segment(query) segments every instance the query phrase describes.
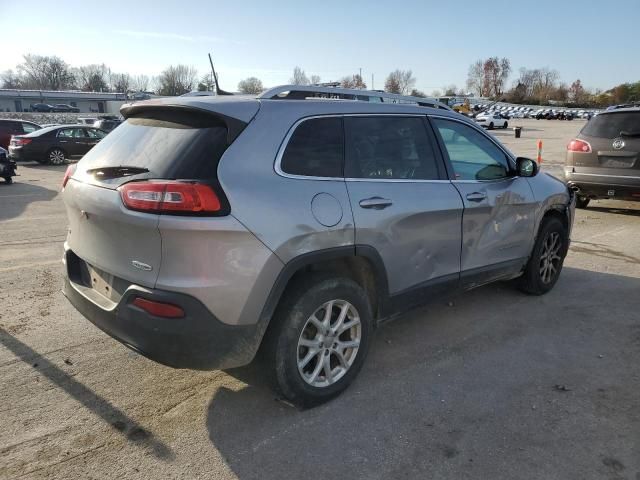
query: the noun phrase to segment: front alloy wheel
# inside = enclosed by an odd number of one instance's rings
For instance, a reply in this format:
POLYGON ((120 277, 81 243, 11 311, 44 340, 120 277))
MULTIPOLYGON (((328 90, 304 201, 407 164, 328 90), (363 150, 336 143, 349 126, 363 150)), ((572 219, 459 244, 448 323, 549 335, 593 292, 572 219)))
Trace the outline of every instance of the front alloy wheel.
POLYGON ((350 303, 344 300, 330 300, 324 304, 309 317, 301 333, 298 343, 298 371, 306 383, 314 387, 325 387, 333 384, 342 378, 353 364, 359 349, 362 333, 360 317, 355 307, 350 303))
POLYGON ((554 281, 559 272, 562 261, 561 253, 563 244, 559 233, 552 231, 553 232, 548 232, 543 244, 542 252, 540 256, 540 267, 539 269, 541 281, 545 284, 549 284, 554 281))

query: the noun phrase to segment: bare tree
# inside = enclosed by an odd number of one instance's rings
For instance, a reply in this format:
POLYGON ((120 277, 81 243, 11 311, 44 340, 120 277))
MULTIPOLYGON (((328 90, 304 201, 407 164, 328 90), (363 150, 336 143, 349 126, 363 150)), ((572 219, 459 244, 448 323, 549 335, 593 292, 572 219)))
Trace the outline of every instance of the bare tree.
POLYGON ((454 84, 452 84, 446 87, 443 87, 445 97, 446 96, 455 96, 457 93, 457 86, 454 84))
POLYGON ((483 60, 478 60, 470 66, 468 74, 467 83, 467 88, 477 95, 480 96, 484 96, 485 92, 483 60))
POLYGON ((423 91, 413 88, 410 93, 411 96, 425 98, 426 96, 426 95, 423 91))
POLYGON ((295 85, 309 85, 310 82, 305 73, 299 66, 296 66, 293 71, 293 75, 290 80, 290 84, 295 85))
POLYGON ((149 76, 141 74, 136 76, 132 78, 132 89, 139 92, 147 91, 149 87, 150 81, 149 76))
POLYGON ((215 88, 215 82, 211 73, 208 73, 201 77, 201 78, 198 84, 197 89, 199 91, 206 91, 213 92, 215 88))
POLYGON ((56 56, 44 56, 28 54, 23 57, 25 61, 16 67, 23 79, 23 88, 59 90, 68 89, 75 87, 75 80, 68 64, 60 58, 56 56))
POLYGON ((158 92, 160 95, 171 96, 177 96, 192 91, 196 87, 197 75, 197 70, 193 67, 185 65, 168 66, 158 77, 158 92))
POLYGON ((262 82, 258 78, 254 77, 250 77, 240 81, 238 87, 239 92, 246 94, 257 94, 261 93, 264 89, 262 82))
POLYGON ((432 97, 437 98, 441 96, 442 96, 441 91, 439 90, 433 90, 431 94, 432 97))
POLYGON ((127 73, 120 73, 112 76, 112 82, 113 90, 118 93, 126 93, 132 90, 132 80, 131 76, 127 73))
POLYGON ((580 79, 578 79, 572 83, 569 89, 569 100, 577 104, 581 104, 585 102, 587 95, 587 93, 581 83, 580 79))
POLYGON ((79 67, 75 70, 77 84, 81 90, 86 91, 100 92, 101 91, 107 91, 109 88, 108 79, 109 81, 109 68, 105 65, 92 64, 79 67))
POLYGON ((321 77, 318 75, 311 75, 310 79, 310 83, 313 85, 317 85, 317 84, 321 83, 321 77))
POLYGON ((17 89, 22 87, 23 82, 21 76, 12 70, 10 69, 0 74, 0 78, 2 81, 1 88, 10 89, 17 89))
POLYGON ((412 74, 412 70, 406 70, 406 71, 397 69, 389 74, 385 82, 385 91, 392 93, 396 93, 406 95, 414 88, 416 81, 412 74))
POLYGON ((364 82, 362 78, 358 73, 354 75, 348 76, 343 77, 340 81, 341 87, 343 88, 362 89, 366 89, 367 87, 366 83, 364 82))

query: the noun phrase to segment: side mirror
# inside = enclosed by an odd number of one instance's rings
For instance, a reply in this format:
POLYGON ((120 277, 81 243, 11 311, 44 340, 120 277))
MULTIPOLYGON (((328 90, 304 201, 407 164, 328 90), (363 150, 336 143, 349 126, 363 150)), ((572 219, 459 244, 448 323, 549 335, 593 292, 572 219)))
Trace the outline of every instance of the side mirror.
POLYGON ((517 157, 516 160, 516 167, 517 175, 523 177, 533 177, 538 174, 539 169, 538 165, 534 160, 524 157, 517 157))

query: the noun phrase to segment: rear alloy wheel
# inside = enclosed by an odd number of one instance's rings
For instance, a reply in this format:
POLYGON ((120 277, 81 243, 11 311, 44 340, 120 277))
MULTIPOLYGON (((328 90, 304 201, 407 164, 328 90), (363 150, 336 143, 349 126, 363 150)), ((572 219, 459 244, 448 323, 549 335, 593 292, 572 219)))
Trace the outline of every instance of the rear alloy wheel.
POLYGON ((263 365, 278 391, 288 400, 297 406, 304 408, 321 404, 335 397, 347 388, 360 371, 369 348, 373 331, 373 319, 369 302, 365 292, 357 283, 350 279, 314 273, 302 281, 285 294, 273 318, 263 346, 266 357, 263 365))
POLYGON ((11 184, 13 181, 11 176, 6 176, 8 177, 4 177, 4 179, 7 184, 11 184))
POLYGON ((590 202, 590 198, 582 196, 577 196, 576 199, 576 207, 582 209, 586 208, 590 202))
POLYGON ((543 220, 532 254, 526 266, 523 274, 518 280, 520 289, 528 294, 541 295, 550 291, 558 280, 568 248, 568 241, 567 232, 561 221, 557 218, 552 217, 543 220))
POLYGON ((65 156, 65 152, 59 148, 55 148, 49 151, 47 159, 48 159, 48 163, 54 165, 60 165, 64 164, 66 159, 65 156))

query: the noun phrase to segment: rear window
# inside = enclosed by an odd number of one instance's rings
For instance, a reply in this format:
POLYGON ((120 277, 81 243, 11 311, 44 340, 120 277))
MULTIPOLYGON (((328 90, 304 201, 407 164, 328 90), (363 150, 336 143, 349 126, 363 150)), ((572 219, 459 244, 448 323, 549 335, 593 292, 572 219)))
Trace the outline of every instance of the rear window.
POLYGON ((138 116, 128 119, 106 136, 93 148, 88 152, 78 164, 78 168, 84 170, 123 166, 145 168, 150 171, 141 178, 182 179, 215 179, 219 160, 227 147, 227 128, 221 120, 209 115, 186 114, 178 115, 170 113, 165 114, 153 113, 154 118, 138 116))
POLYGON ((640 133, 640 111, 635 112, 620 112, 601 114, 594 117, 583 127, 581 133, 587 136, 612 139, 620 136, 621 132, 636 134, 640 133))

